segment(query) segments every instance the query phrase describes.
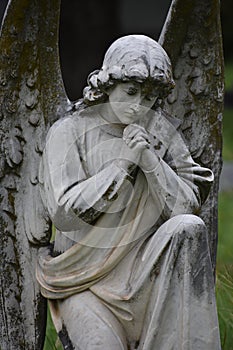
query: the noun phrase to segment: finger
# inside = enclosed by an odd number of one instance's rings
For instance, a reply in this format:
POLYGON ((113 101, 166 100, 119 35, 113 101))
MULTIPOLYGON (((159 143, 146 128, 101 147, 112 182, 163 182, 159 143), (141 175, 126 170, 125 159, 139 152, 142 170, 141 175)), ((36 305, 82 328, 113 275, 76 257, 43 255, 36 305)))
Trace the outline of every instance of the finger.
POLYGON ((136 135, 135 137, 129 138, 126 139, 125 142, 127 145, 132 142, 135 142, 146 141, 144 137, 140 135, 136 135))
POLYGON ((123 139, 126 143, 130 141, 129 140, 140 137, 144 138, 148 143, 150 143, 149 139, 149 135, 143 130, 137 129, 133 129, 135 130, 131 130, 127 135, 123 135, 123 139))
POLYGON ((130 133, 137 130, 137 131, 141 130, 143 132, 147 134, 146 129, 141 126, 137 124, 131 124, 129 125, 124 129, 123 136, 127 137, 129 133, 130 133))
POLYGON ((131 132, 133 130, 141 130, 145 132, 146 132, 145 128, 137 124, 129 124, 124 130, 125 133, 131 132))
POLYGON ((149 147, 148 143, 144 140, 138 141, 132 140, 128 143, 128 147, 131 149, 144 149, 149 147))
POLYGON ((144 139, 148 139, 149 141, 149 136, 145 131, 136 129, 131 131, 127 134, 126 138, 130 138, 130 139, 140 136, 144 138, 144 139))
POLYGON ((149 147, 150 141, 148 138, 148 135, 143 134, 139 133, 137 134, 133 137, 130 137, 125 140, 124 140, 127 146, 131 141, 135 142, 138 142, 145 141, 149 147))

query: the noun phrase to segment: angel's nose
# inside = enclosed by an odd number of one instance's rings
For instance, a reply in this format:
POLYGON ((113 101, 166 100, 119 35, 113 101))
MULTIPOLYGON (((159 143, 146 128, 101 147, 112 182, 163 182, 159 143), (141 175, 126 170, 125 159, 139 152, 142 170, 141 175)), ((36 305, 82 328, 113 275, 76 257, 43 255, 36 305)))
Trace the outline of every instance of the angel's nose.
POLYGON ((130 107, 131 109, 134 113, 138 113, 140 111, 141 107, 139 103, 134 103, 136 104, 132 104, 130 107))

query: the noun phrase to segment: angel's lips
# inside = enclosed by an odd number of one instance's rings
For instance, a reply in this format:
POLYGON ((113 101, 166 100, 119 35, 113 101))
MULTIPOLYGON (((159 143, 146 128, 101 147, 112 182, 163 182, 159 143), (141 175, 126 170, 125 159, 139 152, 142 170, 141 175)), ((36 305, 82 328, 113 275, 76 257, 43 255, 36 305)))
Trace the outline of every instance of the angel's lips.
POLYGON ((145 115, 145 111, 143 114, 141 110, 140 111, 136 111, 132 109, 128 110, 127 109, 124 113, 125 116, 135 118, 135 117, 139 118, 144 115, 145 115))
POLYGON ((130 109, 126 109, 126 113, 140 114, 142 115, 147 113, 150 108, 145 108, 147 107, 140 105, 136 105, 138 106, 132 106, 128 108, 130 109))

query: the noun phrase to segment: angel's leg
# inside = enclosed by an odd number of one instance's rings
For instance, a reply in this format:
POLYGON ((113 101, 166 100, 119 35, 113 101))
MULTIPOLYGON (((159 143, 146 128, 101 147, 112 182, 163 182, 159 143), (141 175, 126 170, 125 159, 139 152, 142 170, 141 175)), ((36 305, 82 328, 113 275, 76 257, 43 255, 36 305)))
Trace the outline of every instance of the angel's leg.
POLYGON ((57 315, 59 315, 62 327, 62 330, 57 329, 59 336, 63 343, 64 349, 84 350, 102 350, 106 349, 117 350, 123 350, 127 349, 126 339, 122 327, 110 310, 94 295, 90 291, 86 291, 57 302, 57 315))
POLYGON ((155 243, 167 233, 170 232, 171 240, 154 272, 154 279, 155 283, 151 295, 146 318, 144 321, 144 327, 139 348, 141 350, 152 350, 156 349, 163 350, 186 350, 190 349, 201 350, 220 350, 220 341, 215 299, 214 279, 210 257, 206 228, 203 222, 199 217, 192 215, 179 215, 172 218, 162 225, 151 240, 147 248, 148 252, 147 257, 144 261, 145 265, 153 256, 153 252, 155 249, 155 243))

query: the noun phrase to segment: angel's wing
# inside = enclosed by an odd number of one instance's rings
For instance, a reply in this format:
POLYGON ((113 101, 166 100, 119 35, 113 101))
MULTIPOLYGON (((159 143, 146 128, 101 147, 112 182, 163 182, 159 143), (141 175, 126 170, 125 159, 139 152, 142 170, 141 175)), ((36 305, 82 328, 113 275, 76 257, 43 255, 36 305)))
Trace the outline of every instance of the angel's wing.
POLYGON ((189 145, 190 151, 194 159, 201 164, 212 169, 215 175, 215 182, 207 201, 203 207, 201 215, 208 227, 209 231, 209 238, 213 267, 215 267, 216 257, 217 233, 217 198, 219 177, 221 169, 221 147, 222 143, 221 134, 221 125, 223 105, 224 84, 223 69, 223 57, 222 42, 220 22, 220 0, 173 0, 159 40, 160 43, 168 53, 172 62, 176 87, 172 93, 168 98, 166 107, 170 114, 182 119, 182 128, 189 145))
POLYGON ((60 0, 11 0, 6 11, 0 39, 0 168, 0 254, 1 258, 0 275, 0 348, 13 350, 28 349, 33 349, 37 350, 42 348, 46 316, 46 305, 39 292, 35 278, 35 264, 39 245, 47 244, 50 238, 50 222, 44 210, 40 199, 38 181, 38 168, 45 138, 49 126, 65 112, 70 105, 65 93, 61 76, 58 54, 58 27, 60 0))

